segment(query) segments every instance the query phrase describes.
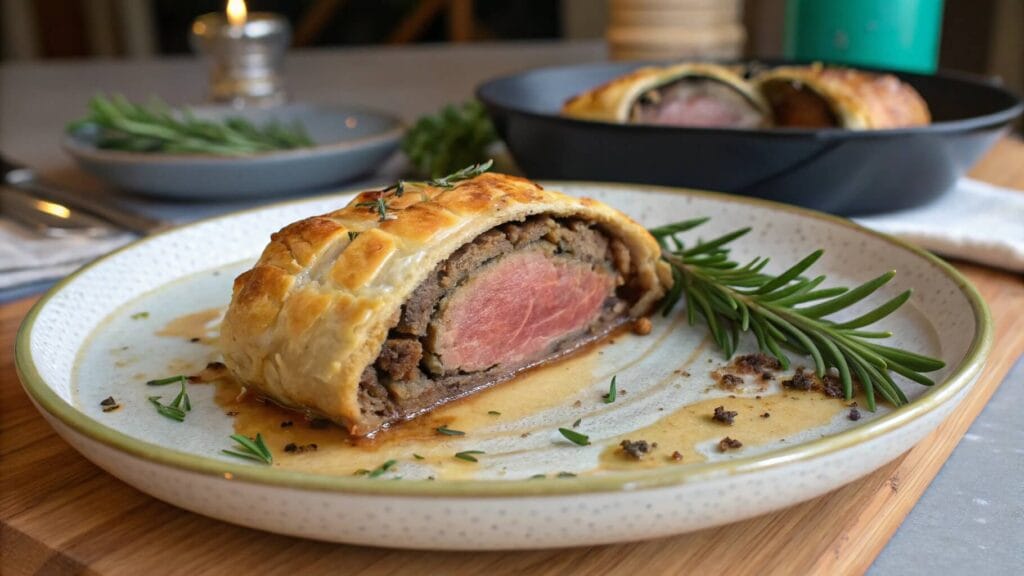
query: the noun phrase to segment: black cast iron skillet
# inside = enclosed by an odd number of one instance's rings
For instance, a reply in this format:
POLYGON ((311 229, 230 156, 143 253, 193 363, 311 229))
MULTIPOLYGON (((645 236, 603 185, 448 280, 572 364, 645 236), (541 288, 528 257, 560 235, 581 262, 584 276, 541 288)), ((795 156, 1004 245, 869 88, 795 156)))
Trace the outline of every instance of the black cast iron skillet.
POLYGON ((771 199, 844 215, 884 212, 925 204, 943 194, 1003 133, 1024 108, 1020 98, 983 77, 945 71, 932 76, 889 71, 917 89, 929 105, 934 122, 927 126, 891 130, 853 131, 838 129, 773 129, 689 128, 616 124, 578 120, 559 116, 560 107, 567 99, 647 63, 598 63, 536 70, 490 80, 477 88, 477 96, 484 104, 518 164, 529 177, 539 179, 569 179, 643 183, 706 189, 771 199))

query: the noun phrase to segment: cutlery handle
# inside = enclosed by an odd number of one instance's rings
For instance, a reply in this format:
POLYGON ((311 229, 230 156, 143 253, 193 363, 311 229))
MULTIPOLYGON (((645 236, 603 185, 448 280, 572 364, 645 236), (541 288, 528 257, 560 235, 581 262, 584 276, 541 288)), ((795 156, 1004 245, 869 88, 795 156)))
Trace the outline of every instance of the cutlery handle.
POLYGON ((0 186, 0 214, 42 235, 52 237, 65 237, 75 235, 91 237, 103 237, 115 234, 119 231, 101 220, 54 202, 34 198, 10 186, 0 186))
POLYGON ((4 176, 7 184, 41 200, 59 203, 104 220, 115 225, 138 234, 147 235, 172 226, 167 222, 96 201, 49 183, 37 177, 33 171, 27 168, 16 168, 7 172, 4 176))

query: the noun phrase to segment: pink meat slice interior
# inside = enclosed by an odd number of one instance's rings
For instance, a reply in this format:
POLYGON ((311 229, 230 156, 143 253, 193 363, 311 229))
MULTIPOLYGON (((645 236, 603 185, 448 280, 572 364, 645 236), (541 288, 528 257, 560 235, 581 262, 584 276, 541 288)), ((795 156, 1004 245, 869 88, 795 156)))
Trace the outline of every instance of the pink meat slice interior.
POLYGON ((634 283, 628 248, 596 225, 579 219, 536 216, 521 222, 506 224, 485 232, 440 263, 407 300, 376 361, 364 371, 360 384, 361 409, 385 423, 409 419, 436 406, 505 380, 528 368, 565 355, 599 339, 630 320, 629 310, 642 291, 634 283))

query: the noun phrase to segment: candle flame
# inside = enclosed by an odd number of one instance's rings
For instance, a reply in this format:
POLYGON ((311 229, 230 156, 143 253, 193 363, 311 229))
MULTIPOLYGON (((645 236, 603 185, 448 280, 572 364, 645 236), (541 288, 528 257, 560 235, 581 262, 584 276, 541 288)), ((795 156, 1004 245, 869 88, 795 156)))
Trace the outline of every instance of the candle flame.
POLYGON ((247 19, 247 8, 244 0, 229 0, 226 8, 229 25, 236 26, 245 24, 247 19))

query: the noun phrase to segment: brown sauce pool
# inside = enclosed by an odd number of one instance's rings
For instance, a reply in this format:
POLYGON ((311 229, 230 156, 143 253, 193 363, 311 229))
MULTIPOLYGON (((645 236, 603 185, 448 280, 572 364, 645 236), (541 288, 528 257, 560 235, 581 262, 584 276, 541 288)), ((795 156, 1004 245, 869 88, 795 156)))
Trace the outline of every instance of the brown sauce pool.
MULTIPOLYGON (((193 384, 209 383, 215 387, 215 401, 234 422, 235 432, 251 437, 261 434, 274 455, 274 467, 320 474, 347 475, 375 469, 391 459, 399 462, 384 479, 401 474, 403 464, 430 468, 432 479, 474 478, 483 465, 500 465, 500 454, 486 464, 454 459, 455 452, 466 449, 467 440, 508 436, 510 432, 492 429, 568 403, 574 397, 594 386, 600 357, 608 347, 636 337, 623 330, 555 362, 526 371, 512 380, 473 394, 440 407, 413 420, 392 427, 371 438, 352 437, 340 427, 279 406, 245 390, 223 367, 212 366, 193 377, 193 384), (441 426, 464 432, 465 436, 444 436, 436 431, 441 426)), ((726 435, 749 447, 777 442, 808 428, 827 424, 850 404, 818 393, 784 389, 778 393, 744 394, 728 398, 709 398, 668 412, 651 425, 607 441, 596 468, 582 474, 598 474, 609 471, 685 464, 707 460, 707 453, 726 435), (658 443, 651 453, 638 460, 626 455, 618 445, 625 439, 658 443), (710 418, 716 406, 738 412, 731 426, 710 418)), ((195 341, 198 336, 203 344, 215 343, 219 309, 209 309, 174 319, 156 334, 195 341)), ((713 375, 722 366, 693 367, 711 343, 706 337, 674 370, 673 375, 703 372, 682 385, 715 387, 713 375)), ((654 340, 643 342, 644 351, 618 370, 643 361, 679 323, 654 340)), ((668 376, 649 390, 679 385, 679 377, 668 376)), ((523 429, 523 434, 550 433, 550 426, 539 429, 523 429)), ((613 403, 591 412, 590 416, 617 408, 613 403)))

